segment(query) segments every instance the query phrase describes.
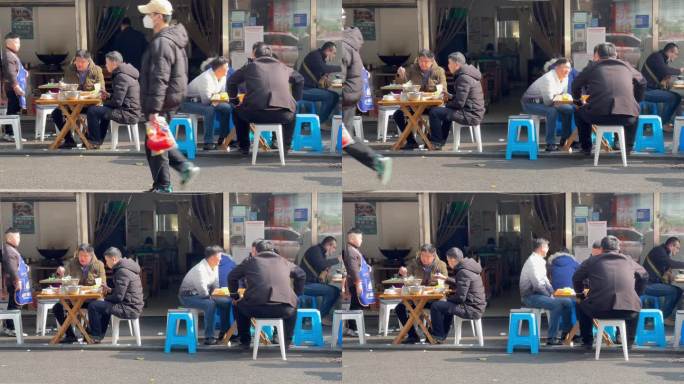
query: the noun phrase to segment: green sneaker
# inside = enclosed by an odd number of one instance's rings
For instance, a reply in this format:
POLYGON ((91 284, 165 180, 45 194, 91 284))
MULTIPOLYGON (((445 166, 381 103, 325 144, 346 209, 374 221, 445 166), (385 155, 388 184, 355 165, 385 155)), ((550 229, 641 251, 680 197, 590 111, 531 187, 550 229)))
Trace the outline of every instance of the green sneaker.
POLYGON ((149 192, 155 193, 166 194, 174 192, 171 186, 167 186, 169 187, 164 187, 154 188, 149 192))
POLYGON ((388 157, 378 156, 375 161, 375 169, 382 185, 386 185, 390 181, 392 173, 392 159, 388 157))
POLYGON ((191 182, 200 172, 200 168, 191 163, 186 163, 186 165, 183 170, 181 174, 181 185, 185 185, 191 182))

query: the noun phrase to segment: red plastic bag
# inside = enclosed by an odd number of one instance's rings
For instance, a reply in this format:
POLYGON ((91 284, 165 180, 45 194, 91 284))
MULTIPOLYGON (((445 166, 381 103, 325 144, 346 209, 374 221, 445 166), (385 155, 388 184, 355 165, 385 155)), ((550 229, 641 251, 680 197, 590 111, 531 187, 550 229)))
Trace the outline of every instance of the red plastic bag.
POLYGON ((146 146, 151 151, 153 156, 160 155, 166 151, 176 147, 176 142, 169 129, 166 119, 162 117, 158 117, 154 122, 147 121, 146 126, 146 133, 147 137, 146 146))

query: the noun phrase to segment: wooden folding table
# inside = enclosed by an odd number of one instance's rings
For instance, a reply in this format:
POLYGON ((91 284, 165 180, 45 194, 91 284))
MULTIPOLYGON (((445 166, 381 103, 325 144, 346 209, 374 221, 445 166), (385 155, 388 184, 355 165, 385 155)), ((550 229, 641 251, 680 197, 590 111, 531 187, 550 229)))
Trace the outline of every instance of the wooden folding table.
POLYGON ((429 150, 435 149, 423 129, 425 124, 422 118, 423 114, 427 108, 442 106, 444 102, 440 99, 430 99, 428 100, 405 101, 399 100, 381 100, 377 102, 377 106, 390 107, 399 107, 404 114, 407 120, 407 124, 398 140, 392 148, 394 150, 398 150, 402 148, 410 135, 417 134, 423 141, 429 150))
POLYGON ((416 324, 421 328, 427 339, 432 344, 437 343, 423 322, 423 310, 428 303, 434 301, 438 301, 446 296, 442 293, 430 293, 432 294, 410 295, 398 295, 382 294, 378 295, 379 298, 385 300, 395 300, 400 299, 403 305, 405 306, 409 316, 407 321, 403 326, 400 332, 393 341, 393 344, 400 344, 412 327, 416 324))
POLYGON ((60 326, 57 332, 50 341, 50 344, 55 344, 59 343, 68 328, 73 325, 77 327, 82 334, 85 341, 89 344, 93 343, 92 339, 81 322, 82 319, 85 320, 80 311, 83 305, 86 301, 97 300, 103 297, 101 292, 97 292, 95 293, 86 293, 73 295, 57 293, 58 294, 37 294, 36 297, 40 300, 53 300, 58 299, 67 313, 65 320, 60 326))
POLYGON ((79 99, 81 98, 73 100, 51 99, 39 99, 35 100, 36 105, 57 105, 62 112, 65 120, 64 126, 56 137, 54 142, 48 147, 51 149, 57 149, 67 135, 72 131, 76 133, 80 138, 84 146, 88 149, 94 148, 80 128, 80 116, 81 112, 84 107, 99 105, 102 101, 98 98, 79 99))

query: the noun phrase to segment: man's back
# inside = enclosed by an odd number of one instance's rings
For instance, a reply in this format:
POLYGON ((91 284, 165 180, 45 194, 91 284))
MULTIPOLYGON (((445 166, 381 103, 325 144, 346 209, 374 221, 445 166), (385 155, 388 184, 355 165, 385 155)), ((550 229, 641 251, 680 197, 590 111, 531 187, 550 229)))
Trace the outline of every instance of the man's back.
MULTIPOLYGON (((247 110, 263 110, 271 108, 280 109, 286 109, 292 112, 296 111, 296 103, 290 88, 290 79, 294 74, 293 70, 272 57, 261 57, 243 67, 234 74, 229 81, 230 86, 235 86, 244 81, 247 91, 243 101, 241 107, 247 110)), ((304 80, 298 73, 297 75, 301 81, 299 85, 299 91, 301 94, 301 88, 304 80)))

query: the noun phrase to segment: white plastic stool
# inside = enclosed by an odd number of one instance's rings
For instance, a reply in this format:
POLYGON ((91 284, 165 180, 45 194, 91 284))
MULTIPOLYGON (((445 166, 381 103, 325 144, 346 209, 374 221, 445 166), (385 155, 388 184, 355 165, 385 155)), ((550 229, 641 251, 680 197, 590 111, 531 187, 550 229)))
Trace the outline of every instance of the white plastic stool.
MULTIPOLYGON (((140 330, 139 319, 122 319, 128 321, 129 329, 131 336, 135 336, 136 340, 136 345, 141 347, 141 337, 140 330)), ((112 330, 112 345, 118 345, 119 336, 120 332, 120 327, 119 327, 121 319, 113 315, 111 316, 112 330)))
POLYGON ((282 360, 287 361, 286 356, 285 333, 283 321, 282 319, 255 319, 255 331, 254 335, 256 335, 253 344, 253 360, 257 360, 258 349, 260 344, 258 335, 260 335, 263 328, 268 326, 277 328, 278 339, 282 360))
POLYGON ((138 124, 125 124, 116 122, 112 120, 110 124, 110 128, 111 142, 112 150, 116 150, 118 146, 119 138, 119 128, 124 127, 128 129, 129 140, 133 141, 136 147, 136 151, 140 151, 140 141, 139 137, 138 124))
POLYGON ((262 132, 271 132, 275 133, 278 145, 278 149, 280 158, 280 162, 283 167, 285 165, 284 150, 284 143, 282 135, 282 124, 255 124, 255 131, 253 132, 252 153, 252 165, 256 164, 257 153, 259 149, 259 140, 262 132))
POLYGON ((681 338, 682 336, 681 332, 682 326, 684 323, 684 310, 677 310, 676 312, 675 321, 675 325, 673 345, 676 350, 680 347, 681 338))
POLYGON ((681 131, 684 127, 684 116, 677 116, 676 118, 675 116, 674 127, 673 138, 672 153, 678 153, 679 149, 679 144, 681 135, 681 131))
POLYGON ((620 149, 622 160, 623 166, 627 168, 627 161, 626 146, 625 135, 623 126, 605 126, 598 125, 596 128, 596 135, 597 139, 594 151, 595 151, 594 160, 594 166, 598 165, 599 156, 601 149, 601 139, 598 138, 603 138, 605 133, 616 133, 618 136, 620 144, 620 149))
POLYGON ((48 312, 50 310, 60 301, 58 300, 39 300, 37 307, 36 330, 36 335, 45 336, 48 312))
POLYGON ((23 333, 21 311, 19 310, 4 310, 0 312, 0 320, 12 320, 14 325, 17 342, 19 345, 23 344, 23 333))
POLYGON ((377 138, 377 142, 382 138, 383 144, 387 139, 387 133, 390 117, 400 108, 392 107, 379 107, 378 112, 377 138))
POLYGON ((462 332, 462 321, 469 321, 471 325, 471 329, 473 330, 473 336, 477 337, 479 346, 484 346, 484 340, 482 327, 482 323, 481 319, 473 320, 467 319, 463 319, 459 317, 454 315, 453 320, 455 332, 454 345, 461 345, 460 343, 462 332))
POLYGON ((361 310, 335 310, 333 313, 332 336, 331 345, 333 348, 337 343, 341 322, 346 321, 354 321, 357 327, 357 331, 359 338, 359 344, 365 344, 365 327, 363 311, 361 310))
POLYGON ((20 119, 20 115, 0 115, 0 127, 4 125, 10 125, 12 126, 16 149, 21 150, 23 146, 22 143, 22 139, 20 119))
MULTIPOLYGON (((538 308, 533 308, 523 307, 522 306, 521 311, 531 312, 535 315, 535 319, 537 324, 538 332, 539 337, 541 338, 541 315, 545 315, 547 319, 547 322, 550 323, 550 311, 546 309, 538 308)), ((522 326, 522 323, 519 325, 522 326)))
MULTIPOLYGON (((332 117, 332 122, 331 143, 330 152, 335 152, 337 145, 337 135, 339 128, 339 126, 343 124, 342 117, 341 115, 336 115, 332 117)), ((354 134, 358 139, 364 140, 363 136, 362 117, 360 116, 354 116, 354 134)))
POLYGON ((472 126, 468 126, 462 125, 456 122, 452 122, 452 127, 454 142, 453 152, 457 152, 460 145, 460 132, 462 127, 466 127, 469 128, 471 139, 471 141, 476 142, 477 146, 478 152, 482 153, 482 145, 481 132, 480 125, 472 126), (476 133, 473 138, 473 132, 476 133))
MULTIPOLYGON (((47 117, 59 106, 55 105, 36 105, 35 135, 35 139, 40 139, 41 142, 44 141, 47 121, 47 117)), ((58 135, 59 131, 55 125, 53 124, 54 129, 58 135)))
MULTIPOLYGON (((199 314, 200 310, 193 308, 182 307, 178 307, 179 310, 189 311, 192 315, 195 328, 195 333, 198 340, 199 338, 199 314)), ((176 334, 179 334, 179 323, 181 322, 177 322, 176 327, 176 334)), ((204 320, 207 321, 207 319, 204 320)))
MULTIPOLYGON (((599 360, 599 357, 603 338, 601 337, 606 327, 615 327, 619 328, 621 339, 621 343, 623 352, 624 360, 629 361, 628 356, 627 333, 626 322, 623 320, 599 319, 595 319, 598 324, 595 349, 596 348, 595 356, 595 360, 599 360)), ((603 137, 598 135, 597 135, 597 137, 603 137)))
POLYGON ((401 300, 382 300, 381 298, 380 303, 379 315, 378 330, 378 335, 383 335, 386 337, 388 334, 389 320, 390 316, 390 312, 396 308, 401 302, 401 300))

